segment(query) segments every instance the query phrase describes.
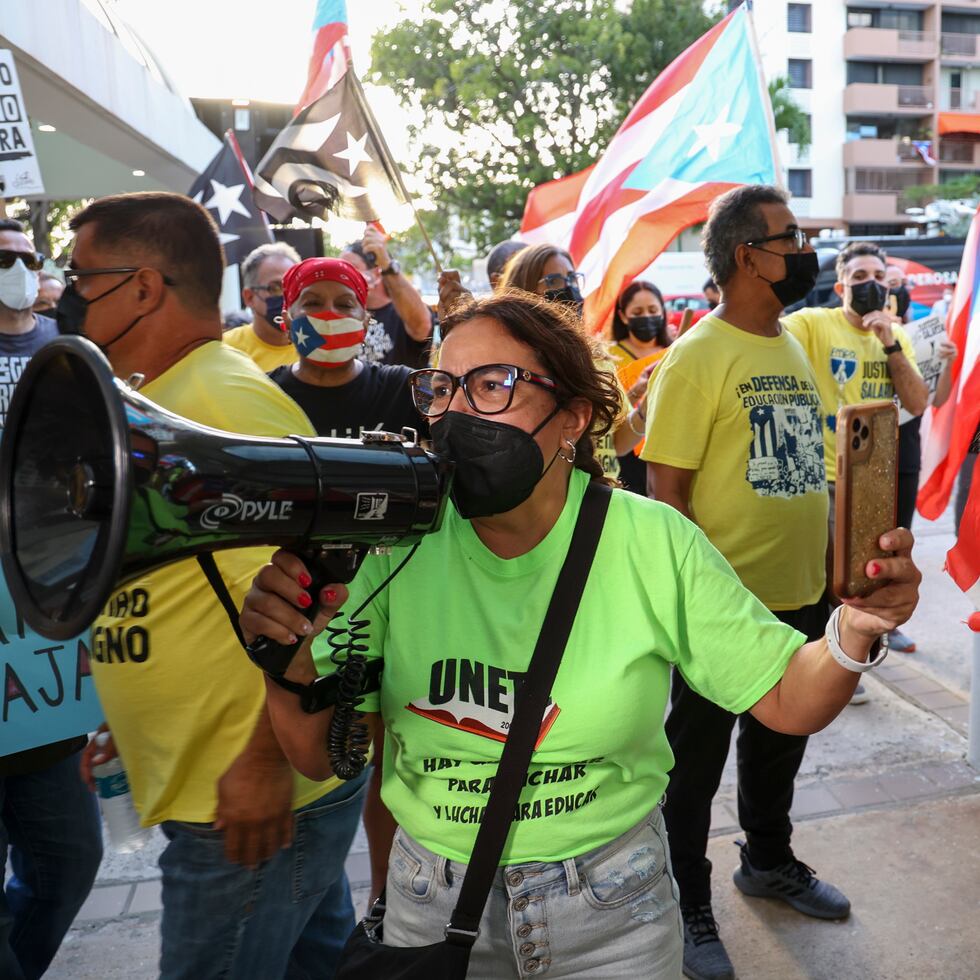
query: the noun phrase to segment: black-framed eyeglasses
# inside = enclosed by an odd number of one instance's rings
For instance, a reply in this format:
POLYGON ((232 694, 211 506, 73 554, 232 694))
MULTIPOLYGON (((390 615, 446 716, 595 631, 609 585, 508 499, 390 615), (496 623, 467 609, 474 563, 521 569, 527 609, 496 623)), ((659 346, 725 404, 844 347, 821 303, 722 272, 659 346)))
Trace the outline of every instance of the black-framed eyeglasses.
POLYGON ((16 260, 20 259, 29 270, 34 271, 38 271, 42 269, 44 261, 44 256, 40 253, 6 249, 0 249, 0 269, 6 270, 12 268, 16 260))
POLYGON ((258 285, 250 287, 253 291, 267 293, 272 296, 279 296, 283 295, 283 285, 281 281, 275 281, 265 285, 258 285))
MULTIPOLYGON (((64 270, 64 275, 66 286, 74 286, 78 280, 83 278, 104 275, 134 273, 139 272, 142 267, 112 267, 89 269, 80 269, 69 267, 64 270)), ((169 276, 161 272, 164 283, 169 286, 173 286, 177 283, 169 276)))
MULTIPOLYGON (((809 241, 806 232, 802 229, 796 229, 787 231, 743 243, 750 247, 759 248, 762 244, 775 241, 788 240, 792 240, 798 252, 803 250, 809 241)), ((766 249, 760 249, 764 251, 771 251, 766 249)))
POLYGON ((560 290, 565 287, 573 288, 577 287, 581 291, 584 286, 584 275, 578 272, 572 272, 565 275, 555 273, 544 276, 538 280, 539 284, 544 284, 546 291, 555 291, 560 290))
POLYGON ((419 413, 428 418, 438 417, 446 413, 457 390, 461 387, 468 403, 473 410, 484 415, 492 415, 504 412, 511 406, 516 385, 521 381, 541 387, 554 393, 558 387, 553 379, 510 364, 489 364, 476 367, 460 376, 436 369, 415 370, 408 377, 414 403, 419 413))

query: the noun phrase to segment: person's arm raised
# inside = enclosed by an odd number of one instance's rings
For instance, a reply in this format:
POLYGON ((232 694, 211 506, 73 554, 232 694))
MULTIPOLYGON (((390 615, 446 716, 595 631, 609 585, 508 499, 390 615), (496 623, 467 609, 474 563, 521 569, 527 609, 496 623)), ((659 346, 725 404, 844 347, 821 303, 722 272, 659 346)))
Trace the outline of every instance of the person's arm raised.
MULTIPOLYGON (((305 638, 285 674, 286 679, 306 686, 318 678, 312 654, 312 641, 326 626, 349 596, 343 584, 326 585, 318 597, 310 597, 305 590, 312 580, 301 558, 290 552, 280 550, 273 555, 272 562, 261 569, 245 598, 240 618, 240 622, 246 642, 250 643, 260 635, 282 644, 294 644, 300 636, 305 638), (311 623, 300 610, 303 604, 302 596, 321 603, 315 620, 311 623)), ((287 759, 296 770, 313 780, 324 780, 333 774, 326 745, 327 735, 333 716, 333 707, 310 715, 303 711, 298 697, 266 677, 266 701, 273 729, 287 759)), ((373 734, 376 717, 367 714, 365 720, 373 734)))
MULTIPOLYGON (((831 654, 827 640, 822 638, 801 646, 790 660, 780 681, 749 709, 755 718, 770 729, 787 734, 809 735, 827 726, 847 704, 861 675, 840 665, 831 654)), ((857 663, 865 663, 876 639, 907 621, 916 607, 921 575, 910 558, 914 538, 908 530, 896 529, 881 536, 880 545, 883 550, 894 552, 895 557, 870 560, 866 570, 868 577, 884 584, 867 598, 845 599, 839 627, 840 645, 845 655, 857 663)))

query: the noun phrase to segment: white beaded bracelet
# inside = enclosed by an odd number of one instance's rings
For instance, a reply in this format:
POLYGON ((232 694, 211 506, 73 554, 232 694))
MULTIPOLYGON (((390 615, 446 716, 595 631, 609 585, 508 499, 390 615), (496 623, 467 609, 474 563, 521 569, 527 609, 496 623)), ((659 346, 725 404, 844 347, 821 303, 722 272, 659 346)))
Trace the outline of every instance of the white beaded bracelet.
POLYGON ((888 650, 887 640, 882 640, 877 656, 872 660, 865 662, 856 661, 845 653, 840 643, 839 622, 845 606, 838 606, 833 611, 826 625, 825 636, 830 652, 839 665, 852 672, 863 673, 877 666, 886 658, 888 650))
POLYGON ((640 419, 641 423, 645 423, 645 419, 640 415, 638 409, 634 407, 628 414, 627 419, 630 428, 634 434, 641 437, 645 436, 645 428, 638 430, 637 429, 634 423, 636 417, 640 419))

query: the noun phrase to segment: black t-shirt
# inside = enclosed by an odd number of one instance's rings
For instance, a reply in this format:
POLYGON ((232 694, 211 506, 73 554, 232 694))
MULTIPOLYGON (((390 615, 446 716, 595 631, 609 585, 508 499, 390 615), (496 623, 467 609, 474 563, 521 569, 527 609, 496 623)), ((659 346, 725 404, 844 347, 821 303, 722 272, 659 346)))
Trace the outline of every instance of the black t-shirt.
POLYGON ((407 380, 410 368, 398 365, 364 364, 359 374, 347 384, 335 387, 325 387, 308 384, 299 380, 288 365, 278 368, 268 376, 302 408, 321 437, 358 438, 362 431, 383 430, 399 433, 403 427, 415 428, 421 436, 426 434, 422 420, 415 409, 407 380))
MULTIPOLYGON (((431 337, 423 341, 417 341, 411 338, 407 332, 403 321, 392 302, 386 305, 369 311, 372 319, 367 328, 361 359, 367 363, 373 364, 406 365, 413 369, 427 368, 431 346, 431 337)), ((437 321, 435 314, 430 311, 430 315, 433 326, 437 321)))
MULTIPOLYGON (((21 334, 9 334, 0 332, 0 432, 5 424, 11 398, 23 372, 32 355, 49 341, 59 336, 55 321, 45 316, 35 315, 35 326, 31 331, 21 334)), ((6 756, 0 756, 0 777, 35 772, 53 765, 85 745, 87 737, 80 736, 6 756)))

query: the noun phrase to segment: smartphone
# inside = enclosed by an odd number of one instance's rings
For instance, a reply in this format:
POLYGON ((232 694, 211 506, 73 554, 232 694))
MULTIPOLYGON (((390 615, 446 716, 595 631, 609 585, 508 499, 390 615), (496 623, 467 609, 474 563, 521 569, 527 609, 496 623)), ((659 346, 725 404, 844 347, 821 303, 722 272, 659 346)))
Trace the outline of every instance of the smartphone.
POLYGON ((895 528, 897 519, 898 413, 894 402, 868 403, 843 407, 838 411, 836 434, 836 455, 837 469, 833 579, 834 591, 839 598, 864 597, 875 591, 881 585, 865 575, 866 563, 876 558, 890 557, 891 553, 882 551, 878 543, 881 535, 895 528))

